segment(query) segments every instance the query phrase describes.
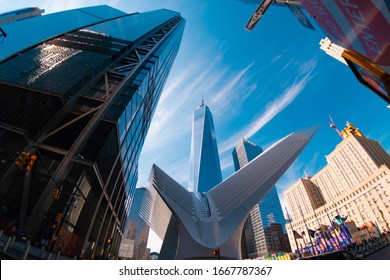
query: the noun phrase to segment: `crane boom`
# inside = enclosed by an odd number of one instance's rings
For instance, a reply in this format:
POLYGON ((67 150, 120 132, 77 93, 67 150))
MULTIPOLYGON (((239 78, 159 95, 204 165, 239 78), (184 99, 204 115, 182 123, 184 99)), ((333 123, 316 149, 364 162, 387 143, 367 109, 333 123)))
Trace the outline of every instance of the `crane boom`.
POLYGON ((344 139, 344 138, 341 133, 335 125, 331 116, 329 116, 330 121, 329 124, 331 128, 335 130, 340 137, 344 139))

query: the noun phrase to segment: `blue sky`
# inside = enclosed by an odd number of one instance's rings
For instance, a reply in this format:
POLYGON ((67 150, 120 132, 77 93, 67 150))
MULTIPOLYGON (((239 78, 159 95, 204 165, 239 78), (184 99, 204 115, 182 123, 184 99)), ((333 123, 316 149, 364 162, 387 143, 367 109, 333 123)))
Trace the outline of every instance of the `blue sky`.
MULTIPOLYGON (((213 114, 224 179, 233 173, 232 149, 243 136, 265 149, 275 141, 294 131, 313 125, 323 125, 319 131, 301 155, 276 185, 283 205, 284 203, 283 190, 304 176, 303 169, 313 175, 326 165, 325 155, 329 154, 341 140, 328 124, 328 115, 332 116, 340 131, 348 121, 356 125, 367 137, 377 140, 390 152, 389 110, 386 103, 358 82, 348 67, 327 55, 319 47, 319 40, 326 37, 313 20, 311 21, 317 30, 313 31, 303 28, 287 8, 272 6, 251 33, 242 28, 258 6, 232 0, 119 0, 109 1, 89 0, 53 1, 0 1, 0 13, 19 8, 33 6, 45 9, 47 13, 87 6, 106 4, 128 13, 148 11, 163 8, 179 11, 186 20, 186 26, 181 47, 155 113, 139 162, 139 186, 145 186, 153 163, 159 166, 185 187, 188 179, 192 118, 193 110, 200 104, 202 95, 213 114)), ((149 245, 157 251, 158 242, 149 245)))

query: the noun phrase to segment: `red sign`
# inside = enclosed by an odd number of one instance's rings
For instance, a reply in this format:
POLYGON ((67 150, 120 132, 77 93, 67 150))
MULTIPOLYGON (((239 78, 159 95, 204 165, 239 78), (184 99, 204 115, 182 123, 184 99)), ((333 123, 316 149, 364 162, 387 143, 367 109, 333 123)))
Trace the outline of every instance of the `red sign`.
POLYGON ((365 56, 370 60, 379 65, 386 66, 390 66, 390 13, 384 0, 301 0, 302 5, 321 27, 330 40, 339 45, 347 49, 352 49, 365 56))

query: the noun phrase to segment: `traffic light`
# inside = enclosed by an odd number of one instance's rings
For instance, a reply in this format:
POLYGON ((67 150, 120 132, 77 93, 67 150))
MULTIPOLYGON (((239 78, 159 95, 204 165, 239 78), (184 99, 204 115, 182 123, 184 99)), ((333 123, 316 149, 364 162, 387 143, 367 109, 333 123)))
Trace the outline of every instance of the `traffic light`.
POLYGON ((29 153, 23 152, 21 153, 20 154, 15 162, 16 167, 21 170, 24 171, 24 167, 29 156, 29 153))
POLYGON ((28 156, 26 160, 24 165, 23 166, 23 171, 28 173, 29 169, 30 171, 35 162, 37 158, 37 155, 33 154, 28 154, 28 156))
POLYGON ((217 259, 220 259, 220 250, 218 247, 217 249, 213 249, 212 252, 213 255, 219 258, 217 259))
POLYGON ((20 153, 20 154, 15 162, 16 167, 24 172, 28 172, 31 169, 35 162, 37 158, 37 155, 24 152, 20 153))
POLYGON ((55 218, 55 222, 58 223, 60 223, 62 217, 62 213, 57 213, 55 218))
POLYGON ((52 196, 54 199, 58 200, 60 195, 60 190, 57 188, 56 187, 53 191, 52 196))
POLYGON ((112 243, 112 239, 113 238, 109 237, 107 239, 107 244, 111 244, 112 243))

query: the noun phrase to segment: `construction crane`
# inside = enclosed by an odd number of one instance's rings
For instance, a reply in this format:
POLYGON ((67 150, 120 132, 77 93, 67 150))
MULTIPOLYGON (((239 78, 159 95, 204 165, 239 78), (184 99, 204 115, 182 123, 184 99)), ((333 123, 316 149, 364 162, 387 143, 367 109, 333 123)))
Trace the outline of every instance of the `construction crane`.
POLYGON ((335 125, 331 116, 329 116, 330 121, 329 124, 332 129, 334 129, 341 138, 344 139, 344 138, 341 133, 335 125))

